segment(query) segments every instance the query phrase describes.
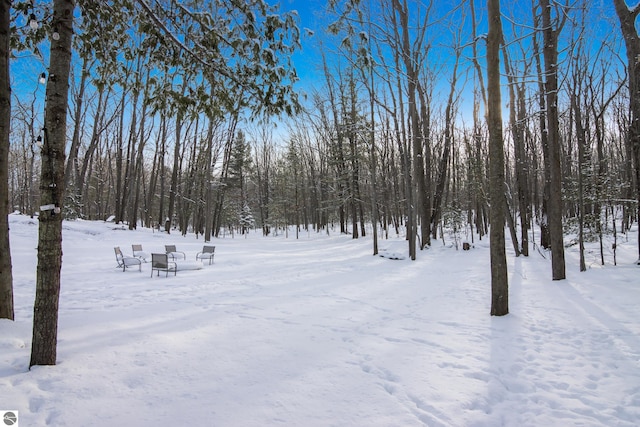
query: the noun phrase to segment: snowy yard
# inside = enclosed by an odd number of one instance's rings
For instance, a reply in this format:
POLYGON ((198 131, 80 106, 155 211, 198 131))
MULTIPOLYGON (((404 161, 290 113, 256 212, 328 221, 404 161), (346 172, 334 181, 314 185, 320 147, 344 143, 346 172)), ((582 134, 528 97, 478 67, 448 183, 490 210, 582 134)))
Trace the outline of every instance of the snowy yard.
MULTIPOLYGON (((164 244, 175 244, 193 263, 204 242, 192 235, 162 234, 145 228, 130 232, 110 223, 82 221, 64 223, 62 284, 57 366, 28 369, 35 284, 37 220, 12 214, 10 218, 16 321, 0 320, 0 410, 18 410, 22 426, 297 426, 449 426, 640 426, 640 269, 637 265, 637 230, 618 243, 618 265, 599 266, 596 252, 588 254, 588 272, 579 273, 576 248, 567 248, 567 281, 552 282, 550 262, 534 250, 529 258, 508 256, 511 314, 502 318, 490 317, 490 281, 488 240, 476 241, 472 251, 458 251, 437 241, 414 262, 372 256, 371 237, 355 240, 346 236, 309 233, 265 238, 258 234, 212 239, 216 252, 214 265, 151 278, 149 264, 123 272, 115 266, 114 245, 131 254, 131 244, 142 244, 146 252, 164 252, 164 244)), ((406 250, 403 240, 380 240, 380 247, 390 253, 406 250)))

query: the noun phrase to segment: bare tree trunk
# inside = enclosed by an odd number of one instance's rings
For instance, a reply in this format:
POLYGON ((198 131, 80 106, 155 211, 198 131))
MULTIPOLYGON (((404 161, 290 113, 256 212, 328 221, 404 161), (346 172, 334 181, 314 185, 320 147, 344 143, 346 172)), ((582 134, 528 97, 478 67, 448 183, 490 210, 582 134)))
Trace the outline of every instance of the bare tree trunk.
POLYGON ((472 47, 473 51, 472 60, 476 74, 475 82, 479 83, 479 88, 474 88, 473 127, 473 148, 469 144, 469 151, 472 155, 470 171, 472 178, 472 187, 473 206, 475 209, 475 221, 476 229, 480 239, 487 233, 485 220, 486 201, 483 196, 484 192, 483 177, 485 176, 483 168, 482 143, 482 139, 480 129, 478 91, 482 100, 482 104, 485 108, 485 112, 488 110, 487 105, 487 97, 482 69, 478 59, 478 51, 477 46, 478 42, 474 0, 470 0, 470 4, 472 23, 472 32, 473 40, 472 47))
POLYGON ((524 133, 525 109, 524 88, 518 88, 515 79, 515 70, 512 70, 508 54, 508 49, 503 45, 503 53, 505 68, 508 82, 509 96, 509 119, 513 139, 514 147, 515 175, 518 199, 518 208, 521 220, 521 232, 522 244, 521 248, 516 247, 516 256, 521 255, 528 256, 529 250, 528 236, 529 222, 528 216, 529 210, 529 196, 528 173, 529 168, 526 156, 524 133))
MULTIPOLYGON (((347 139, 349 143, 349 158, 351 168, 349 176, 349 180, 351 207, 353 222, 352 238, 355 239, 359 238, 360 234, 358 231, 358 221, 363 226, 364 220, 362 215, 359 216, 358 206, 360 205, 359 176, 359 165, 357 149, 357 139, 358 137, 356 129, 358 119, 356 106, 357 100, 357 96, 355 88, 355 79, 352 73, 349 78, 349 99, 350 103, 348 112, 349 128, 347 132, 347 139)), ((365 233, 361 233, 363 237, 365 233)))
MULTIPOLYGON (((84 158, 80 170, 76 176, 75 189, 80 194, 80 198, 84 198, 84 192, 85 180, 90 178, 87 176, 88 172, 89 164, 98 145, 100 140, 100 134, 105 127, 104 119, 106 107, 107 97, 104 96, 104 89, 100 87, 99 92, 95 115, 94 114, 93 128, 91 140, 84 154, 84 158)), ((69 164, 70 160, 67 160, 67 171, 69 168, 69 164)), ((114 114, 112 120, 116 118, 117 114, 114 114)), ((68 180, 68 177, 64 177, 68 180)))
POLYGON ((375 99, 374 76, 373 65, 370 63, 369 74, 369 84, 367 85, 370 97, 370 124, 369 122, 370 130, 369 136, 370 140, 370 156, 371 190, 371 214, 372 226, 373 248, 373 255, 378 255, 378 244, 377 227, 378 215, 377 198, 376 194, 377 190, 376 180, 377 168, 376 150, 375 139, 375 99))
POLYGON ((234 114, 229 118, 229 122, 226 137, 227 139, 224 145, 223 157, 220 175, 220 187, 218 188, 216 202, 214 208, 212 229, 215 237, 218 237, 222 226, 222 214, 226 192, 228 188, 229 170, 232 150, 235 138, 235 135, 238 122, 238 116, 234 114))
POLYGON ((488 114, 490 173, 490 199, 491 203, 490 218, 491 285, 492 289, 491 315, 500 316, 506 315, 509 311, 508 298, 508 280, 505 247, 505 182, 504 149, 503 144, 502 125, 499 53, 502 39, 502 27, 499 0, 487 0, 489 27, 487 46, 488 114))
MULTIPOLYGON (((417 231, 417 225, 412 223, 419 217, 420 225, 421 249, 424 249, 425 242, 430 241, 431 212, 427 197, 424 158, 424 139, 428 135, 423 135, 418 107, 418 68, 420 64, 416 64, 415 55, 412 51, 412 44, 410 39, 409 16, 410 12, 406 1, 393 0, 393 5, 400 18, 400 22, 402 50, 401 54, 407 74, 407 81, 408 109, 411 131, 413 175, 416 186, 415 201, 417 215, 411 218, 412 225, 417 231)), ((411 239, 415 239, 415 232, 412 231, 411 239)), ((413 45, 421 46, 421 40, 413 45)), ((410 258, 415 261, 415 252, 410 258)))
POLYGON ((156 149, 159 153, 158 160, 158 175, 160 179, 158 214, 158 228, 166 226, 166 223, 164 214, 165 210, 164 206, 165 202, 165 182, 166 178, 165 175, 166 169, 165 165, 166 145, 167 135, 168 131, 167 116, 163 114, 161 118, 160 131, 160 138, 156 149))
POLYGON ((552 280, 562 280, 566 278, 564 250, 564 240, 562 218, 563 218, 561 152, 561 145, 559 133, 558 112, 558 91, 557 70, 558 52, 557 48, 559 32, 563 24, 558 23, 554 26, 551 19, 551 6, 548 0, 540 0, 542 17, 544 45, 543 52, 545 67, 545 92, 547 108, 547 128, 549 147, 550 189, 548 202, 549 232, 552 257, 552 280))
MULTIPOLYGON (((411 168, 411 150, 408 141, 408 130, 404 118, 405 116, 404 103, 401 79, 399 73, 396 73, 396 79, 395 83, 397 92, 397 99, 393 98, 394 109, 400 112, 393 115, 394 129, 398 146, 398 150, 401 161, 402 174, 404 178, 403 184, 405 212, 404 217, 406 220, 405 226, 409 248, 409 256, 412 260, 416 260, 416 240, 415 211, 413 190, 413 176, 411 168)), ((396 50, 394 53, 394 65, 396 69, 400 69, 400 52, 396 50)), ((391 87, 389 92, 393 94, 391 87)))
POLYGON ((174 144, 174 157, 169 196, 168 216, 165 222, 165 232, 170 235, 170 229, 173 222, 173 218, 175 210, 176 197, 178 190, 178 179, 180 159, 180 152, 182 132, 183 118, 184 117, 183 113, 179 112, 176 118, 176 122, 174 144))
MULTIPOLYGON (((540 246, 546 249, 550 249, 550 235, 548 217, 548 200, 550 196, 550 184, 551 180, 550 173, 549 144, 548 140, 547 119, 547 106, 545 96, 544 76, 542 70, 542 61, 538 43, 537 32, 533 31, 533 36, 534 56, 536 63, 536 69, 538 78, 539 100, 540 109, 539 114, 540 135, 543 154, 544 172, 544 179, 542 203, 540 211, 540 246)), ((537 15, 534 7, 533 11, 535 26, 539 28, 539 16, 537 15)))
MULTIPOLYGON (((74 119, 75 125, 65 171, 65 187, 69 193, 73 187, 73 191, 76 192, 81 188, 77 181, 80 168, 78 158, 79 149, 81 144, 80 133, 82 126, 80 125, 83 111, 83 105, 86 86, 86 82, 89 76, 87 65, 88 60, 85 56, 83 63, 80 82, 78 92, 76 99, 76 107, 74 113, 74 119)), ((71 194, 70 197, 75 197, 75 194, 71 194)), ((99 89, 101 93, 103 89, 99 89)))
MULTIPOLYGON (((635 168, 636 198, 638 200, 636 217, 640 223, 640 38, 635 25, 637 18, 640 13, 640 3, 632 7, 627 7, 624 0, 614 0, 616 11, 619 18, 621 28, 627 51, 627 64, 629 87, 629 105, 631 116, 631 121, 628 132, 629 132, 628 140, 631 147, 631 151, 635 168)), ((640 264, 640 225, 638 228, 638 264, 640 264)))
MULTIPOLYGON (((129 229, 137 229, 140 198, 140 192, 144 185, 143 174, 144 176, 144 150, 147 141, 147 137, 145 133, 146 125, 147 108, 149 104, 149 70, 148 68, 145 80, 145 87, 143 95, 142 108, 139 121, 139 131, 136 129, 132 129, 131 132, 135 132, 139 134, 135 157, 131 165, 132 172, 129 187, 131 187, 130 193, 129 214, 129 229)), ((132 149, 132 159, 134 158, 134 154, 132 149)))
POLYGON ((323 68, 327 85, 330 107, 332 115, 335 135, 335 146, 331 151, 335 157, 334 161, 336 170, 337 180, 339 204, 338 208, 339 212, 340 231, 343 235, 347 233, 345 206, 348 192, 347 185, 348 182, 346 160, 345 159, 343 142, 345 137, 339 114, 337 96, 334 92, 334 85, 325 56, 323 55, 323 68))
POLYGON ((56 363, 57 349, 58 309, 60 289, 60 274, 62 259, 62 215, 60 210, 64 193, 64 176, 67 114, 74 10, 75 4, 73 0, 54 0, 52 26, 58 29, 59 39, 51 39, 51 50, 48 81, 46 91, 45 121, 40 184, 41 205, 52 205, 56 208, 42 211, 39 218, 38 257, 31 357, 29 366, 40 365, 52 365, 56 363))
POLYGON ((123 161, 124 153, 123 155, 124 132, 124 122, 126 99, 126 93, 122 94, 121 104, 123 107, 120 113, 118 128, 118 133, 116 137, 116 157, 115 161, 116 165, 115 202, 115 222, 120 223, 123 219, 123 199, 122 195, 123 189, 123 161))
MULTIPOLYGON (((579 57, 581 50, 577 50, 578 54, 573 61, 574 65, 569 87, 570 107, 573 114, 573 118, 576 134, 576 140, 578 151, 577 180, 578 184, 578 232, 579 254, 579 267, 581 272, 586 271, 584 236, 585 214, 587 209, 585 202, 585 176, 584 169, 589 167, 590 162, 587 159, 587 141, 586 130, 589 126, 588 121, 583 123, 582 106, 578 94, 582 94, 584 89, 585 67, 581 67, 583 64, 579 57)), ((588 120, 588 111, 586 115, 588 120)))
MULTIPOLYGON (((136 161, 137 145, 142 136, 138 134, 138 105, 140 97, 140 89, 142 69, 142 61, 140 56, 137 60, 137 69, 134 73, 135 79, 133 86, 131 108, 131 114, 127 147, 127 154, 125 171, 122 190, 121 215, 122 220, 128 219, 128 226, 130 230, 135 229, 137 225, 135 219, 132 223, 132 215, 131 211, 134 209, 132 201, 135 193, 136 181, 136 161)), ((142 114, 140 120, 144 120, 142 114)))
POLYGON ((0 0, 0 7, 0 253, 3 253, 0 257, 0 318, 14 320, 14 309, 11 254, 10 249, 8 216, 9 212, 9 189, 8 185, 9 171, 10 128, 11 116, 11 93, 9 64, 10 48, 10 18, 11 0, 0 0))
POLYGON ((438 179, 436 184, 431 219, 431 227, 434 232, 437 228, 437 224, 442 216, 442 208, 445 191, 445 185, 447 181, 449 166, 449 159, 452 151, 454 106, 456 85, 458 76, 458 69, 461 50, 456 47, 456 57, 452 73, 453 73, 447 104, 445 110, 444 146, 440 163, 438 179))
POLYGON ((211 117, 209 120, 206 141, 206 149, 205 160, 206 162, 204 174, 205 173, 204 181, 205 185, 205 199, 204 232, 204 240, 207 244, 211 240, 212 224, 212 183, 213 185, 212 176, 212 157, 215 122, 211 117))

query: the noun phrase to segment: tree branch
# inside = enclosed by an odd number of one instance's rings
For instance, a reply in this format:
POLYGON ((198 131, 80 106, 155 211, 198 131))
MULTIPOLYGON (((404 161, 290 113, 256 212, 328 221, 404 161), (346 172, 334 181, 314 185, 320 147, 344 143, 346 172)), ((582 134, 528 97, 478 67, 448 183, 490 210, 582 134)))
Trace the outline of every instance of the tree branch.
POLYGON ((245 87, 234 75, 206 61, 200 56, 198 55, 176 37, 164 24, 151 8, 145 0, 135 0, 147 13, 150 18, 175 45, 185 52, 197 62, 204 66, 204 67, 213 69, 225 77, 242 87, 245 87))

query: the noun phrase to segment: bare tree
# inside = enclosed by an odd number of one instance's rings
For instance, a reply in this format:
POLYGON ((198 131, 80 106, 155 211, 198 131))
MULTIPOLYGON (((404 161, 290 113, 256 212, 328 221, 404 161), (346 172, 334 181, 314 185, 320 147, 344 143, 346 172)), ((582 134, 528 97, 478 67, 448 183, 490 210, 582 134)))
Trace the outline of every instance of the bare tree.
MULTIPOLYGON (((635 167, 636 197, 638 202, 637 209, 637 217, 640 222, 640 35, 637 30, 636 25, 637 18, 640 13, 640 2, 632 7, 627 7, 624 0, 614 0, 616 10, 620 23, 622 34, 625 41, 627 57, 627 64, 629 91, 629 99, 630 121, 628 139, 630 145, 635 167)), ((638 262, 640 265, 640 227, 638 227, 639 240, 638 247, 638 262)))
POLYGON ((477 33, 477 23, 474 0, 469 0, 472 29, 472 62, 475 73, 474 85, 478 85, 474 87, 473 118, 473 130, 472 141, 467 141, 467 150, 470 156, 469 177, 470 182, 469 223, 476 225, 476 230, 481 240, 487 231, 486 213, 487 207, 483 182, 485 177, 484 164, 484 157, 482 152, 483 140, 481 128, 481 121, 479 118, 479 106, 483 105, 486 114, 487 108, 487 97, 482 68, 478 59, 478 45, 481 39, 477 33), (472 210, 475 210, 475 217, 472 217, 472 210))
POLYGON ((548 204, 549 222, 549 233, 552 256, 552 280, 562 280, 566 278, 564 250, 562 193, 561 145, 559 132, 558 113, 558 35, 567 19, 565 14, 553 21, 550 13, 552 9, 549 0, 540 0, 540 5, 542 17, 542 27, 544 44, 543 49, 543 54, 545 65, 545 82, 544 86, 547 110, 547 127, 550 181, 550 188, 548 204))
MULTIPOLYGON (((430 159, 430 148, 428 142, 428 130, 423 130, 427 117, 420 116, 419 101, 418 93, 422 90, 419 78, 420 69, 424 64, 428 47, 425 42, 425 37, 430 9, 430 5, 417 32, 413 33, 416 39, 411 38, 412 32, 410 28, 410 11, 406 0, 392 0, 394 13, 395 25, 399 32, 398 39, 401 57, 405 68, 407 83, 408 109, 412 150, 413 172, 416 189, 416 213, 420 220, 421 250, 426 245, 430 244, 431 230, 430 231, 431 217, 430 183, 425 172, 425 165, 430 159)), ((410 244, 410 257, 415 260, 415 243, 410 244)), ((410 242, 415 239, 415 232, 411 230, 410 242)), ((423 99, 423 107, 427 99, 423 99)), ((415 222, 415 217, 410 219, 415 222)), ((412 228, 416 227, 412 222, 412 228)))
MULTIPOLYGON (((526 119, 526 86, 524 81, 529 69, 529 61, 525 60, 524 68, 521 72, 523 77, 518 78, 516 74, 515 61, 512 62, 507 44, 503 43, 502 50, 506 75, 508 83, 509 103, 509 120, 514 148, 514 162, 515 174, 521 230, 521 247, 515 246, 516 256, 521 255, 529 256, 529 239, 528 235, 530 227, 529 213, 530 209, 529 172, 530 167, 526 153, 525 135, 526 119)), ((523 49, 523 57, 528 53, 523 49)))
POLYGON ((577 172, 578 190, 578 224, 579 228, 578 232, 579 252, 580 256, 579 261, 579 267, 580 271, 586 271, 584 237, 585 213, 585 168, 589 167, 587 160, 587 135, 585 122, 589 118, 583 118, 582 111, 584 109, 578 94, 583 93, 584 78, 585 80, 586 69, 579 56, 577 56, 573 59, 574 65, 570 85, 570 103, 573 116, 578 148, 578 168, 577 172))
POLYGON ((487 0, 489 27, 487 43, 487 67, 488 115, 490 171, 490 199, 491 203, 490 216, 491 287, 492 291, 491 315, 501 316, 509 313, 508 298, 508 283, 505 246, 505 196, 504 192, 505 178, 504 153, 502 127, 500 76, 500 62, 499 55, 502 38, 502 28, 500 6, 499 0, 487 0))
POLYGON ((10 252, 8 215, 9 211, 9 190, 8 186, 9 166, 10 131, 11 113, 11 94, 9 68, 10 40, 10 18, 11 0, 0 0, 0 7, 0 252, 4 255, 0 256, 0 318, 14 320, 13 286, 12 277, 12 266, 10 252))

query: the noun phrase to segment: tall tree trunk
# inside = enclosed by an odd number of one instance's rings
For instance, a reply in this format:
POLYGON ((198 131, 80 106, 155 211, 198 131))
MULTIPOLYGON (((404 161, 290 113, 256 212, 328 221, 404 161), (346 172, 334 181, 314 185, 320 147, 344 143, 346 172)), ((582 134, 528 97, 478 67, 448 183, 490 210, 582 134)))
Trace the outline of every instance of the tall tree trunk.
POLYGON ((419 80, 416 88, 418 92, 418 98, 420 101, 420 120, 422 136, 424 176, 424 187, 422 193, 422 199, 420 204, 422 212, 422 216, 428 223, 424 230, 425 235, 421 244, 422 249, 426 246, 431 246, 431 236, 436 237, 436 221, 433 220, 434 214, 434 203, 432 199, 432 182, 431 171, 432 167, 431 140, 431 108, 429 99, 432 94, 427 92, 419 80), (433 230, 430 228, 433 223, 433 230))
MULTIPOLYGON (((147 84, 144 91, 141 111, 139 123, 139 131, 133 129, 131 130, 139 133, 139 139, 134 160, 132 166, 131 180, 129 186, 133 188, 130 192, 130 201, 131 199, 129 214, 129 229, 137 229, 140 198, 140 192, 144 185, 143 175, 144 173, 144 149, 146 145, 147 139, 145 131, 146 127, 147 110, 149 103, 149 85, 147 84)), ((144 81, 149 82, 149 69, 144 81)))
MULTIPOLYGON (((538 80, 539 104, 540 108, 539 113, 539 121, 541 145, 542 146, 544 167, 543 169, 544 177, 543 194, 542 201, 539 212, 540 234, 540 245, 545 249, 549 249, 551 245, 550 242, 550 236, 548 216, 548 202, 550 195, 550 184, 551 180, 550 173, 550 162, 547 123, 547 106, 545 96, 545 90, 544 77, 542 69, 542 61, 537 34, 534 30, 533 38, 534 55, 538 80)), ((540 26, 540 19, 534 7, 533 12, 535 24, 536 28, 540 26)))
MULTIPOLYGON (((79 167, 78 154, 81 143, 80 136, 83 107, 84 96, 86 87, 86 82, 89 76, 87 65, 88 59, 84 57, 78 93, 76 97, 76 107, 74 113, 74 121, 75 125, 66 165, 65 170, 65 187, 69 193, 72 189, 75 193, 81 188, 77 181, 80 168, 79 167)), ((75 197, 75 194, 67 194, 71 197, 75 197)))
POLYGON ((11 109, 11 93, 9 64, 10 48, 10 18, 11 0, 0 0, 0 253, 3 253, 0 257, 0 318, 14 320, 14 309, 11 254, 10 249, 8 216, 9 212, 9 190, 8 186, 9 172, 9 160, 11 109))
MULTIPOLYGON (((627 66, 628 72, 630 121, 628 141, 631 146, 631 151, 635 168, 635 176, 637 207, 637 213, 636 217, 640 224, 640 36, 637 31, 635 24, 640 11, 640 3, 632 7, 627 7, 624 0, 614 0, 616 11, 619 19, 623 37, 625 41, 627 56, 627 66)), ((638 231, 638 264, 640 264, 640 225, 638 231)))
POLYGON ((165 202, 165 178, 166 169, 165 164, 166 146, 168 122, 167 116, 164 113, 161 118, 160 131, 160 135, 156 150, 159 153, 158 158, 158 166, 156 180, 159 175, 160 182, 159 187, 159 193, 158 216, 157 218, 158 228, 166 226, 164 211, 165 212, 164 206, 165 202))
POLYGON ((173 220, 175 209, 176 197, 178 190, 178 181, 180 158, 180 153, 182 129, 184 113, 179 112, 176 118, 176 122, 174 144, 174 157, 169 196, 168 216, 165 225, 165 230, 167 234, 170 234, 170 230, 173 220))
MULTIPOLYGON (((402 50, 402 57, 407 75, 407 81, 408 109, 411 132, 413 174, 416 187, 415 196, 417 215, 420 219, 420 245, 422 250, 426 242, 430 240, 431 211, 426 196, 426 184, 424 160, 424 138, 427 136, 422 133, 417 97, 418 87, 418 66, 411 48, 409 21, 409 10, 406 0, 401 5, 400 0, 393 0, 394 7, 400 18, 400 22, 402 50)), ((418 229, 413 222, 417 219, 411 218, 413 228, 418 229)), ((411 239, 415 239, 415 232, 412 231, 411 239)), ((410 258, 415 261, 415 252, 410 258)))
POLYGON ((369 135, 370 141, 370 156, 371 190, 371 214, 372 226, 373 248, 373 255, 378 255, 378 245, 377 226, 378 216, 377 197, 376 193, 377 189, 376 179, 377 169, 376 149, 375 140, 375 99, 374 76, 373 65, 370 63, 369 72, 369 82, 368 87, 370 99, 370 131, 369 135))
POLYGON ((74 10, 75 4, 74 0, 54 0, 52 27, 58 29, 59 39, 51 39, 51 50, 48 81, 46 91, 46 99, 40 189, 41 205, 54 205, 56 209, 42 211, 39 218, 38 257, 34 311, 32 344, 30 366, 39 365, 52 365, 56 363, 57 349, 58 309, 60 289, 60 274, 62 259, 62 214, 60 210, 64 193, 64 176, 67 114, 74 10))
POLYGON ((206 148, 205 159, 206 163, 204 172, 205 192, 204 239, 205 243, 209 243, 211 239, 212 223, 212 183, 213 185, 212 176, 212 154, 215 123, 213 119, 209 118, 206 140, 206 148))
POLYGON ((490 173, 490 199, 491 203, 490 216, 490 245, 492 297, 491 302, 491 315, 500 316, 506 315, 509 311, 508 298, 508 282, 505 245, 505 183, 504 148, 503 144, 500 81, 500 64, 499 54, 502 37, 502 27, 499 0, 487 0, 489 26, 487 46, 488 114, 490 173))
POLYGON ((334 86, 325 56, 323 55, 323 68, 327 85, 330 107, 332 115, 335 132, 335 147, 330 149, 335 157, 334 161, 336 168, 339 204, 338 209, 339 209, 340 231, 343 235, 347 233, 345 209, 345 205, 347 196, 347 185, 348 179, 346 175, 346 163, 343 144, 344 132, 341 125, 340 115, 338 109, 338 101, 334 92, 334 86))
MULTIPOLYGON (((106 99, 104 95, 104 89, 102 86, 98 91, 98 99, 94 117, 92 135, 91 140, 84 154, 82 165, 75 179, 75 190, 79 193, 81 198, 84 198, 84 192, 85 180, 89 179, 87 175, 90 162, 97 147, 100 141, 100 135, 105 127, 104 119, 106 108, 106 99)), ((68 158, 66 170, 69 170, 70 161, 68 158)), ((65 178, 68 182, 68 178, 65 171, 65 178)), ((118 116, 114 113, 113 118, 114 119, 118 116)))
POLYGON ((362 214, 358 219, 358 205, 360 204, 359 181, 359 165, 357 147, 357 139, 358 137, 356 129, 358 119, 356 106, 357 98, 355 87, 355 79, 352 73, 349 78, 349 99, 350 103, 349 108, 349 129, 347 132, 347 137, 349 144, 350 163, 351 169, 349 178, 351 191, 350 197, 351 201, 351 207, 353 222, 353 227, 352 238, 357 239, 360 235, 358 231, 358 222, 363 225, 364 221, 362 214))
POLYGON ((528 162, 526 158, 525 141, 524 129, 526 116, 525 105, 525 94, 524 87, 520 88, 516 83, 515 78, 515 70, 512 70, 510 61, 508 55, 508 50, 504 44, 502 48, 506 75, 508 80, 509 100, 509 118, 514 147, 515 174, 518 200, 518 208, 521 221, 521 232, 522 244, 521 248, 516 248, 516 256, 521 255, 528 256, 528 236, 529 222, 528 215, 530 207, 529 207, 528 162))
POLYGON ((586 271, 584 239, 585 205, 584 200, 584 174, 583 169, 588 166, 585 160, 586 140, 586 133, 582 120, 582 115, 578 99, 577 91, 581 89, 581 84, 579 87, 577 83, 574 86, 570 96, 571 100, 571 108, 574 110, 577 141, 578 147, 578 168, 577 172, 578 176, 578 200, 579 244, 579 257, 580 271, 586 271))
POLYGON ((215 237, 218 237, 222 226, 222 213, 224 206, 226 192, 228 188, 229 172, 231 156, 238 122, 238 117, 235 113, 230 117, 226 136, 227 139, 224 145, 224 149, 220 177, 220 185, 217 191, 216 202, 214 208, 212 229, 215 237))
POLYGON ((123 189, 123 159, 124 155, 123 151, 124 137, 124 129, 126 97, 126 92, 123 92, 121 101, 122 109, 119 117, 118 130, 116 138, 116 157, 115 161, 116 165, 115 202, 115 222, 120 223, 123 219, 123 199, 122 195, 123 189))
POLYGON ((564 250, 562 192, 561 145, 559 130, 558 105, 558 89, 557 70, 558 52, 557 48, 558 40, 558 34, 562 26, 559 22, 554 26, 551 19, 551 6, 548 0, 540 0, 542 19, 544 44, 543 51, 545 66, 545 91, 547 110, 547 129, 549 148, 550 190, 548 202, 549 232, 552 257, 552 280, 562 280, 566 278, 564 250))
MULTIPOLYGON (((127 219, 129 223, 128 226, 130 230, 135 229, 137 224, 131 221, 131 211, 134 209, 133 204, 133 195, 135 191, 136 184, 136 147, 143 135, 138 135, 138 105, 140 97, 140 84, 142 77, 142 61, 140 56, 137 60, 137 70, 133 73, 136 79, 132 82, 133 90, 131 105, 131 114, 128 138, 126 164, 122 190, 121 217, 123 220, 127 219), (129 218, 126 217, 129 212, 129 218)), ((143 115, 140 120, 144 120, 143 115)))
MULTIPOLYGON (((393 96, 393 106, 399 113, 393 114, 394 130, 398 146, 398 150, 402 168, 402 175, 404 176, 403 185, 405 212, 401 217, 406 218, 406 231, 409 248, 409 256, 412 260, 416 260, 416 239, 415 212, 413 188, 413 175, 411 167, 411 151, 408 139, 409 132, 406 125, 405 116, 405 112, 401 77, 399 73, 396 73, 396 81, 394 82, 396 86, 397 98, 393 96)), ((401 52, 394 50, 394 66, 399 70, 401 66, 400 57, 401 52)), ((391 87, 389 91, 393 94, 391 87)), ((398 191, 398 195, 403 194, 398 191)))
POLYGON ((452 150, 453 130, 454 126, 453 122, 454 112, 455 93, 458 74, 457 73, 460 56, 460 49, 456 49, 456 57, 452 73, 453 73, 448 99, 445 110, 444 141, 444 145, 442 155, 440 162, 438 179, 436 184, 431 219, 431 228, 435 231, 442 215, 442 208, 445 191, 445 185, 447 181, 449 166, 449 160, 452 150))
POLYGON ((471 160, 470 173, 472 177, 472 186, 473 208, 475 208, 475 220, 476 230, 480 239, 487 233, 485 220, 486 201, 483 195, 485 194, 483 182, 484 173, 483 164, 482 135, 481 137, 479 114, 479 95, 486 113, 488 109, 487 104, 487 97, 482 68, 478 59, 478 50, 477 46, 479 39, 477 36, 477 26, 474 0, 470 0, 470 4, 472 24, 472 36, 473 40, 472 47, 472 60, 476 75, 475 82, 480 86, 474 88, 473 125, 473 149, 470 145, 471 160))

